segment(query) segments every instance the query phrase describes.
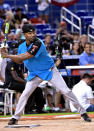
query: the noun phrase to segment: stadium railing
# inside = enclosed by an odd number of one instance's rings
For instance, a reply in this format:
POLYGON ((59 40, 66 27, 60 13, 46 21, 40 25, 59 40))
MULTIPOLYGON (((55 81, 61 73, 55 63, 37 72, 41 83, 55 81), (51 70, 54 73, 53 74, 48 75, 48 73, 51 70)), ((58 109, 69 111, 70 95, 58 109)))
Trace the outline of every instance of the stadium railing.
POLYGON ((76 28, 79 32, 79 35, 81 35, 81 21, 80 17, 79 17, 73 13, 69 10, 64 7, 62 7, 61 10, 61 21, 65 20, 66 21, 71 25, 71 32, 73 33, 75 30, 76 28))
POLYGON ((93 25, 89 25, 88 28, 88 39, 89 41, 93 41, 94 43, 94 26, 93 25))

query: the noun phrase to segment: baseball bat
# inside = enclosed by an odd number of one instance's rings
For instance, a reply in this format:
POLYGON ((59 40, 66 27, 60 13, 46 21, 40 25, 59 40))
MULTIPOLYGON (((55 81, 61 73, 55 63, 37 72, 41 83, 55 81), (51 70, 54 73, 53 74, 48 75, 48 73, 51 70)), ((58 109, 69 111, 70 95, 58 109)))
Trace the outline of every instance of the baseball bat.
MULTIPOLYGON (((2 49, 4 47, 8 47, 7 42, 7 37, 9 30, 9 23, 7 21, 5 24, 5 33, 4 31, 5 34, 4 39, 4 43, 1 44, 2 49)), ((3 57, 2 56, 2 58, 3 58, 3 57)))
POLYGON ((4 43, 4 47, 8 46, 7 45, 7 38, 9 30, 9 24, 10 23, 6 22, 5 26, 5 30, 4 43))

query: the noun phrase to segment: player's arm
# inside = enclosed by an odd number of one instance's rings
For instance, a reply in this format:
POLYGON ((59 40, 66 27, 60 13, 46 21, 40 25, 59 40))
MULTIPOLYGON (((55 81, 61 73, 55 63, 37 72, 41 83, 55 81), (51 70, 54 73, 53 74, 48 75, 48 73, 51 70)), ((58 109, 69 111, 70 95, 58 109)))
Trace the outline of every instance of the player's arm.
POLYGON ((94 106, 94 98, 90 99, 88 100, 90 100, 90 104, 93 104, 94 106))
MULTIPOLYGON (((26 83, 26 80, 24 78, 21 78, 20 73, 21 73, 21 69, 18 69, 18 72, 17 72, 17 68, 16 69, 13 62, 10 62, 7 64, 7 68, 9 72, 10 72, 14 80, 18 82, 21 82, 21 83, 26 83), (19 72, 19 73, 18 73, 19 72)), ((17 64, 16 66, 18 66, 17 64)))
POLYGON ((5 49, 6 48, 2 48, 1 52, 1 56, 4 58, 9 58, 13 61, 19 64, 22 64, 23 62, 23 61, 35 56, 40 48, 41 44, 41 42, 40 41, 36 41, 28 51, 22 54, 18 55, 12 55, 7 53, 5 49))
POLYGON ((14 70, 15 71, 11 71, 12 76, 14 79, 15 80, 22 83, 26 83, 26 80, 25 80, 18 76, 17 72, 14 70))
POLYGON ((19 55, 12 55, 7 53, 3 51, 2 52, 1 54, 3 58, 9 58, 13 61, 19 64, 22 64, 24 60, 28 59, 34 56, 32 55, 31 54, 27 52, 19 55))
POLYGON ((5 82, 5 80, 0 73, 0 80, 3 82, 5 82))
POLYGON ((61 63, 61 59, 59 59, 55 62, 55 66, 58 67, 61 63))

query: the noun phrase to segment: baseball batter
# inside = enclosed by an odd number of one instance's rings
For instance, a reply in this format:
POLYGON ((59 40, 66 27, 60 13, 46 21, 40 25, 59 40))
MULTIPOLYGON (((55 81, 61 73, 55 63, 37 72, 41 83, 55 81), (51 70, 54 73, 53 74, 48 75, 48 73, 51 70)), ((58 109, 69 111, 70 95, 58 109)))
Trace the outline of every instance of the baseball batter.
POLYGON ((67 86, 65 82, 57 69, 54 64, 54 63, 53 59, 49 56, 46 50, 46 48, 42 40, 38 39, 36 35, 36 31, 34 27, 30 24, 25 24, 22 29, 25 37, 26 39, 26 41, 21 44, 18 49, 18 53, 17 55, 13 55, 6 53, 6 51, 3 47, 2 52, 2 57, 5 58, 9 58, 13 61, 17 63, 24 63, 24 64, 30 73, 29 74, 27 78, 27 81, 25 89, 20 97, 20 98, 17 105, 15 113, 10 120, 8 124, 10 125, 17 124, 18 120, 21 116, 23 112, 25 106, 29 97, 42 81, 45 80, 51 82, 54 86, 55 87, 63 93, 72 103, 76 109, 80 112, 82 119, 88 122, 91 122, 91 120, 86 113, 85 109, 81 106, 75 96, 72 92, 67 86))

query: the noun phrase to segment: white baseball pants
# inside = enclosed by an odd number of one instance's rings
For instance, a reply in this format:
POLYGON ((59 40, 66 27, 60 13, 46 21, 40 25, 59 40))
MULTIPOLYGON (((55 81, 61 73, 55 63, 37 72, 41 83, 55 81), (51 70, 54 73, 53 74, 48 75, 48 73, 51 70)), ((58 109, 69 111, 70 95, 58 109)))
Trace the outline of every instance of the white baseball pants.
MULTIPOLYGON (((80 114, 82 114, 86 112, 84 108, 80 105, 77 99, 70 89, 68 88, 64 80, 56 67, 55 67, 51 70, 53 70, 53 76, 51 80, 48 82, 51 82, 52 83, 54 87, 61 91, 61 93, 65 95, 68 99, 69 100, 71 101, 74 106, 80 114)), ((35 77, 35 78, 28 82, 27 83, 25 89, 21 95, 19 99, 18 104, 17 103, 15 114, 11 117, 17 119, 18 119, 20 118, 22 114, 26 104, 29 97, 38 86, 42 81, 39 77, 35 77)))

